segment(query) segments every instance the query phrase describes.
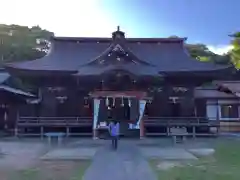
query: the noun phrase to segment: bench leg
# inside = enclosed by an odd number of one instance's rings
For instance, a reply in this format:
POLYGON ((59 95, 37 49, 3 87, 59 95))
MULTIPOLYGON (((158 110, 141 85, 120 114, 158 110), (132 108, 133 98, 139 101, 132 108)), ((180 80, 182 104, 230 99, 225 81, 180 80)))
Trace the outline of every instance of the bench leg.
POLYGON ((171 137, 173 138, 173 143, 176 144, 177 140, 176 136, 171 137))
POLYGON ((58 146, 61 146, 62 142, 62 137, 59 136, 58 139, 58 146))
POLYGON ((18 137, 18 127, 16 126, 14 130, 15 137, 18 137))
POLYGON ((183 136, 182 138, 184 143, 186 140, 186 136, 183 136))
POLYGON ((196 128, 197 127, 193 126, 193 138, 196 138, 196 128))
POLYGON ((51 138, 52 137, 48 136, 48 145, 51 146, 51 138))
POLYGON ((167 128, 167 136, 169 136, 170 132, 170 128, 168 126, 167 128))
POLYGON ((69 137, 70 135, 70 129, 71 128, 67 127, 66 132, 66 136, 69 137))

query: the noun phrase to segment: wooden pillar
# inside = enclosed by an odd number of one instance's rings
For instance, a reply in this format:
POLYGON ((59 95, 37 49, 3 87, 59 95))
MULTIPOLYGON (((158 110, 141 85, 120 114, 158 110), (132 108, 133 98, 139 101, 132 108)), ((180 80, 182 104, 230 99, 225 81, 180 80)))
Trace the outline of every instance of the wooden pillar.
POLYGON ((193 138, 197 137, 196 136, 196 126, 191 127, 193 128, 193 138))
POLYGON ((15 133, 15 137, 18 137, 18 126, 16 124, 14 132, 15 133))
POLYGON ((14 129, 15 133, 15 137, 18 137, 18 126, 19 116, 19 112, 17 110, 17 114, 15 124, 15 131, 14 129))
POLYGON ((69 137, 70 133, 70 127, 67 127, 66 130, 66 136, 69 137))
POLYGON ((171 135, 170 134, 170 128, 168 124, 167 125, 167 136, 171 135))
POLYGON ((42 140, 44 136, 44 127, 43 126, 39 127, 41 128, 40 131, 41 131, 40 134, 42 140))
POLYGON ((144 139, 145 135, 145 129, 144 122, 144 118, 142 118, 142 120, 140 122, 140 139, 144 139))
MULTIPOLYGON (((198 123, 199 125, 200 121, 198 117, 197 109, 196 105, 197 107, 196 102, 194 99, 194 114, 196 119, 197 117, 198 123)), ((196 127, 194 124, 192 128, 193 133, 192 137, 195 138, 196 138, 196 127)))
POLYGON ((220 116, 219 111, 220 111, 220 107, 217 99, 217 109, 216 107, 217 111, 216 114, 217 128, 217 137, 219 135, 221 128, 220 116))
POLYGON ((3 116, 4 114, 4 129, 7 130, 8 128, 8 116, 6 111, 6 107, 5 106, 4 112, 3 116))
POLYGON ((94 140, 98 139, 98 131, 96 127, 94 130, 93 128, 93 138, 94 140))

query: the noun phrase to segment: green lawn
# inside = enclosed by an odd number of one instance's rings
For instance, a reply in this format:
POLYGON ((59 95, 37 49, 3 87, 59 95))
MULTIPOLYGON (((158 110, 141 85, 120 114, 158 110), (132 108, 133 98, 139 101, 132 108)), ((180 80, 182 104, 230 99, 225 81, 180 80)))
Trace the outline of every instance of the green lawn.
POLYGON ((219 141, 215 146, 216 153, 211 157, 200 158, 198 161, 190 162, 180 162, 182 166, 171 168, 167 170, 161 170, 156 166, 162 161, 158 160, 150 160, 150 163, 156 172, 160 180, 240 180, 240 141, 229 141, 223 140, 225 141, 219 141))
POLYGON ((36 167, 23 170, 14 171, 10 171, 6 174, 4 176, 6 180, 82 180, 85 171, 89 166, 91 161, 87 160, 83 160, 81 161, 47 161, 39 163, 36 167))

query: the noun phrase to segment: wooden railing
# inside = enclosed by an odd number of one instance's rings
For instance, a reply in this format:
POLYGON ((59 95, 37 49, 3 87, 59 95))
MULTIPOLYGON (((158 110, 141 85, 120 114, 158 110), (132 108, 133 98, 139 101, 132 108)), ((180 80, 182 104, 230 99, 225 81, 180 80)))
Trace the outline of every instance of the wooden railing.
POLYGON ((19 126, 88 126, 92 125, 92 117, 19 117, 17 124, 19 126))
POLYGON ((144 120, 144 125, 149 126, 157 125, 170 126, 215 126, 219 125, 219 121, 211 121, 204 117, 145 117, 144 120))

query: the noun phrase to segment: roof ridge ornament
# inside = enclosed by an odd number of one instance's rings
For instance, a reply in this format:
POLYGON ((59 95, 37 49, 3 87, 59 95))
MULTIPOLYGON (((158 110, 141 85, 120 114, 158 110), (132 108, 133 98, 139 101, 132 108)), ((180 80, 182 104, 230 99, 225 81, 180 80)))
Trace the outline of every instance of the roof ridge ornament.
POLYGON ((120 30, 120 26, 117 26, 117 31, 113 32, 112 35, 113 40, 120 39, 125 39, 125 33, 120 30))
POLYGON ((121 45, 120 44, 116 44, 113 49, 112 51, 116 51, 125 53, 125 52, 121 45))

